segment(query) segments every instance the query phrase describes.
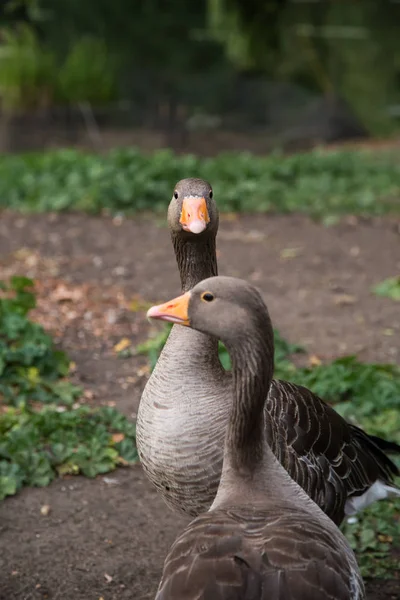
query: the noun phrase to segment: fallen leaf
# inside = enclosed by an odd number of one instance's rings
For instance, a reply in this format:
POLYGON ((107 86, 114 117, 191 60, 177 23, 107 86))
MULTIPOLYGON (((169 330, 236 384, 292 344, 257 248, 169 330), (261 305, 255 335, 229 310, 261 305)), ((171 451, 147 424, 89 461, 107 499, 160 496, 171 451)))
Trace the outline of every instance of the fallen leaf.
POLYGON ((79 472, 79 467, 76 465, 69 463, 64 463, 56 467, 57 471, 60 476, 64 476, 72 474, 76 476, 79 472))
POLYGON ((40 511, 43 516, 48 516, 49 512, 50 514, 51 509, 50 505, 49 505, 46 504, 41 506, 40 511))
POLYGON ((139 377, 146 376, 150 374, 150 366, 148 365, 144 365, 137 370, 136 373, 139 377))
POLYGON ((392 543, 393 541, 393 537, 389 535, 379 534, 378 534, 377 538, 378 536, 379 541, 387 543, 392 543))
POLYGON ((25 262, 28 267, 34 267, 38 265, 39 260, 38 256, 34 255, 32 255, 27 257, 25 262))
POLYGON ((68 289, 65 284, 61 283, 56 286, 56 287, 51 294, 51 300, 59 302, 63 302, 67 301, 76 302, 83 298, 83 294, 82 290, 78 288, 72 289, 68 289))
POLYGON ((340 306, 349 305, 356 303, 357 299, 356 297, 351 295, 345 294, 339 294, 334 296, 333 301, 335 304, 340 306))
POLYGON ((298 256, 302 252, 302 248, 284 248, 280 253, 280 258, 286 260, 292 259, 298 256))
POLYGON ((113 348, 116 353, 118 353, 129 347, 131 345, 131 341, 127 338, 122 338, 113 348))
POLYGON ((21 249, 16 250, 13 254, 14 257, 18 260, 25 260, 32 254, 32 250, 30 248, 24 247, 19 248, 21 249))
POLYGON ((107 583, 109 583, 113 581, 113 577, 112 577, 106 573, 104 575, 106 582, 107 583))
POLYGON ((85 399, 88 400, 92 400, 94 397, 94 393, 93 391, 89 389, 85 389, 83 394, 85 399))
POLYGON ((385 328, 387 329, 384 329, 382 333, 384 334, 382 335, 389 336, 393 336, 395 332, 394 329, 390 328, 385 328))
POLYGON ((118 443, 122 441, 125 437, 126 436, 122 433, 116 433, 112 435, 112 439, 114 443, 118 443))
POLYGON ((322 362, 320 358, 316 355, 314 354, 309 356, 309 362, 310 366, 318 366, 322 364, 322 362))

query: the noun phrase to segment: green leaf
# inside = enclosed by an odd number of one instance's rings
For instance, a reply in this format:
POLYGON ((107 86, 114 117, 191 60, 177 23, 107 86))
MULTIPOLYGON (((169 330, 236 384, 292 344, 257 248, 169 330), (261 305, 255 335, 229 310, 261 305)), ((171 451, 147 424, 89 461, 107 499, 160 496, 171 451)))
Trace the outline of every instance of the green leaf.
POLYGON ((34 284, 33 280, 29 278, 21 276, 12 276, 10 282, 10 288, 17 292, 25 292, 27 288, 33 288, 34 284))
POLYGON ((120 442, 115 444, 115 447, 120 457, 126 461, 130 463, 134 463, 138 461, 138 454, 135 442, 133 439, 125 438, 120 442))
POLYGON ((44 453, 35 451, 35 453, 31 453, 29 459, 24 463, 27 470, 26 481, 27 485, 39 487, 43 487, 49 484, 54 478, 55 474, 51 467, 50 461, 44 453))
POLYGON ((386 297, 396 301, 400 301, 400 276, 391 278, 385 280, 373 287, 373 291, 376 295, 386 297))
POLYGON ((4 499, 5 497, 10 495, 14 495, 21 486, 23 481, 23 475, 18 465, 4 460, 0 460, 0 500, 4 499))

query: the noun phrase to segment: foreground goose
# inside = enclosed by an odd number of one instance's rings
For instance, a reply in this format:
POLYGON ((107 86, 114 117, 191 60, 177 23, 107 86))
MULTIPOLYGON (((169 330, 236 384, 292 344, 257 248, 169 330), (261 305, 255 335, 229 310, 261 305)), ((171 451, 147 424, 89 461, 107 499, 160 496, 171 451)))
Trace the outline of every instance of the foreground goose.
POLYGON ((147 316, 188 326, 222 340, 228 349, 233 365, 231 408, 226 432, 222 474, 217 494, 210 511, 196 518, 176 540, 167 556, 156 600, 361 600, 365 598, 363 585, 354 555, 338 528, 311 500, 299 485, 293 481, 275 457, 269 445, 272 426, 268 426, 269 414, 263 408, 272 381, 274 362, 273 330, 265 304, 257 290, 242 280, 226 277, 212 277, 195 286, 193 290, 165 304, 151 308, 147 316))
MULTIPOLYGON (((141 398, 137 423, 137 443, 142 464, 148 477, 157 487, 169 506, 194 516, 208 509, 215 497, 221 473, 224 435, 232 400, 232 374, 224 370, 220 364, 216 338, 188 328, 174 326, 141 398)), ((329 406, 307 389, 286 382, 273 380, 268 394, 265 398, 265 409, 268 414, 265 430, 274 454, 293 478, 335 523, 339 524, 345 516, 355 513, 375 500, 400 492, 391 481, 398 470, 382 449, 400 450, 396 445, 371 437, 355 426, 350 425, 329 406)), ((215 241, 218 227, 218 213, 209 184, 201 180, 182 180, 176 187, 168 212, 168 220, 184 292, 189 290, 201 280, 217 274, 215 241)))

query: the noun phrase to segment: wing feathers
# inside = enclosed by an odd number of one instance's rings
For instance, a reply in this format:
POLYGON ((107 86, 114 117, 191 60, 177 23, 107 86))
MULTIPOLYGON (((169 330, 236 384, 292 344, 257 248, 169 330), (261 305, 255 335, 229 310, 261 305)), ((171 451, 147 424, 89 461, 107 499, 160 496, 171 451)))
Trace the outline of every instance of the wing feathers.
POLYGON ((383 449, 397 451, 397 445, 367 434, 357 427, 349 424, 327 404, 307 389, 284 381, 274 380, 266 406, 270 422, 267 431, 268 440, 274 453, 293 478, 324 511, 338 525, 344 518, 346 501, 353 496, 363 495, 378 479, 387 484, 393 484, 393 476, 399 474, 397 467, 383 451, 383 449))
POLYGON ((237 508, 230 510, 215 510, 200 516, 192 522, 174 544, 166 560, 162 579, 156 600, 272 600, 356 600, 351 590, 354 582, 362 597, 362 584, 356 570, 355 560, 339 533, 334 530, 327 532, 318 521, 306 519, 304 514, 299 511, 263 511, 257 512, 247 508, 237 508))

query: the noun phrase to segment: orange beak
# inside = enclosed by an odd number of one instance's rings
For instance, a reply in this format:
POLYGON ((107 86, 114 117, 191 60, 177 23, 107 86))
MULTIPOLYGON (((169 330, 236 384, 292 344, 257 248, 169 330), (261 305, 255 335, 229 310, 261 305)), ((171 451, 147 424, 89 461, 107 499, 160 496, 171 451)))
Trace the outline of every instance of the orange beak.
POLYGON ((161 320, 188 326, 190 326, 190 321, 188 315, 188 308, 191 292, 186 292, 186 293, 169 301, 169 302, 151 307, 147 312, 147 317, 161 320))
POLYGON ((204 231, 210 219, 205 199, 204 197, 187 196, 183 200, 182 209, 180 219, 181 226, 185 231, 189 231, 195 234, 198 234, 204 231))

